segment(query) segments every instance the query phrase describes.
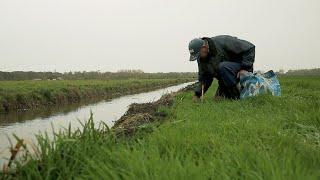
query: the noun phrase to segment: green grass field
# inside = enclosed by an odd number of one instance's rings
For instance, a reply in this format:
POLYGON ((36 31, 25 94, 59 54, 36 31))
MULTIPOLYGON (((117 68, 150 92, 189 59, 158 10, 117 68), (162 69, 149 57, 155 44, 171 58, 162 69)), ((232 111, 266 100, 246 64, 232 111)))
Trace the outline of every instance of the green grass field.
POLYGON ((15 178, 22 179, 69 179, 73 178, 88 179, 320 179, 320 77, 282 77, 280 81, 282 89, 282 97, 274 97, 266 95, 239 101, 224 100, 219 102, 214 102, 211 97, 214 93, 217 85, 216 81, 206 94, 204 103, 192 103, 192 92, 183 92, 176 96, 172 107, 161 107, 159 111, 167 113, 166 121, 144 125, 133 137, 116 139, 107 128, 94 129, 90 119, 83 132, 68 133, 58 135, 54 144, 50 144, 45 138, 40 141, 42 153, 40 160, 32 160, 23 166, 18 165, 18 172, 15 178))
POLYGON ((6 112, 19 109, 32 109, 55 105, 62 105, 77 102, 88 99, 100 99, 111 98, 134 93, 155 89, 188 81, 191 79, 178 79, 174 78, 172 79, 140 79, 118 80, 73 80, 51 81, 0 81, 0 113, 6 112))

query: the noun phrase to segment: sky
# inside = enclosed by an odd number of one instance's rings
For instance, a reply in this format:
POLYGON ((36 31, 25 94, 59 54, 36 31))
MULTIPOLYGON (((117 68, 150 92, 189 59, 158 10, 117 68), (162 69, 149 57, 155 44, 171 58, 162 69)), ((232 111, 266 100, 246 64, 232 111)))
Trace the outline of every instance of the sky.
POLYGON ((116 71, 122 69, 141 69, 146 72, 186 72, 197 71, 197 63, 189 61, 188 43, 193 38, 206 36, 211 37, 225 34, 235 36, 249 41, 256 45, 256 57, 254 66, 256 70, 268 70, 312 68, 320 67, 320 61, 318 53, 320 49, 320 0, 206 0, 200 1, 192 0, 76 0, 0 0, 0 71, 56 71, 60 72, 75 71, 116 71))

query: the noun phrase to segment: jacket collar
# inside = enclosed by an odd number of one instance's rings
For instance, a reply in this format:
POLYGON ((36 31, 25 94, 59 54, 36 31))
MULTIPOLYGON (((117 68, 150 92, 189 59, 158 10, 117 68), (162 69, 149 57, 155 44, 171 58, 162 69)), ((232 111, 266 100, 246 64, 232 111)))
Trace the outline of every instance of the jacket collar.
POLYGON ((209 55, 214 56, 217 54, 216 46, 215 45, 212 39, 207 37, 202 37, 204 38, 200 38, 207 41, 209 45, 209 55))

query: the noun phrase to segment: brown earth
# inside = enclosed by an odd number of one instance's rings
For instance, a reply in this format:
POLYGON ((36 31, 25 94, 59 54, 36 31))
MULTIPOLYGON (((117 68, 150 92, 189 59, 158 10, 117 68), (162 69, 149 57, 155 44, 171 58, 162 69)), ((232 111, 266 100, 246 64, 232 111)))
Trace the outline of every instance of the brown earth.
POLYGON ((138 129, 146 124, 151 123, 157 121, 162 121, 167 115, 168 114, 158 111, 158 110, 160 106, 164 106, 168 107, 173 105, 174 97, 178 94, 182 92, 188 91, 194 88, 195 84, 192 84, 176 92, 164 95, 158 101, 147 103, 138 104, 136 103, 130 105, 129 108, 125 114, 117 121, 115 123, 112 129, 114 130, 116 135, 124 135, 129 136, 134 134, 138 129))

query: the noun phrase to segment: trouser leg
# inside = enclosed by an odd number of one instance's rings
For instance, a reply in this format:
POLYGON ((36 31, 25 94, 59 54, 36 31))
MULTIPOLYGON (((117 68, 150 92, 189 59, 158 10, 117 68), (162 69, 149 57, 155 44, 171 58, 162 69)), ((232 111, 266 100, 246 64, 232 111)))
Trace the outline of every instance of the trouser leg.
POLYGON ((221 62, 219 65, 219 73, 220 79, 226 87, 231 87, 236 85, 238 81, 237 78, 237 74, 241 69, 241 65, 240 63, 230 62, 221 62))
POLYGON ((216 91, 215 98, 220 98, 220 97, 224 98, 233 99, 239 99, 240 97, 240 93, 239 89, 235 86, 230 87, 226 87, 222 81, 220 80, 218 81, 219 85, 216 91))
POLYGON ((219 86, 216 93, 216 97, 218 95, 228 98, 234 99, 238 99, 240 95, 239 89, 236 86, 239 81, 237 78, 237 73, 241 70, 241 66, 240 63, 230 62, 221 62, 219 65, 219 86))

